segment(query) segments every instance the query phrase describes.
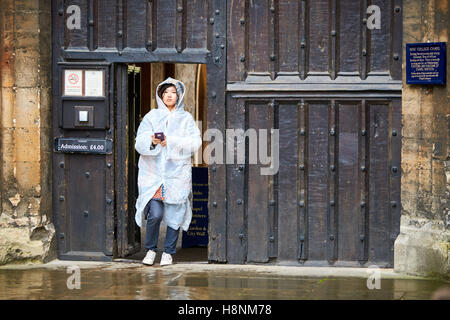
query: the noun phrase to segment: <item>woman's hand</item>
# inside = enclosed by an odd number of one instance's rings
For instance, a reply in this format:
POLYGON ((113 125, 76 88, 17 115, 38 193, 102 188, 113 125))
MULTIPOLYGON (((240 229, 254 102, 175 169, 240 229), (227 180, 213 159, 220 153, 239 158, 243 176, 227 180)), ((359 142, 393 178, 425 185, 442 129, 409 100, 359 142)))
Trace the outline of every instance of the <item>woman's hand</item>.
POLYGON ((162 142, 160 139, 155 138, 154 133, 152 136, 152 141, 154 145, 161 144, 161 146, 166 147, 166 140, 165 138, 162 142))
POLYGON ((152 136, 152 142, 155 146, 156 145, 161 143, 161 140, 156 138, 155 137, 154 133, 152 136))

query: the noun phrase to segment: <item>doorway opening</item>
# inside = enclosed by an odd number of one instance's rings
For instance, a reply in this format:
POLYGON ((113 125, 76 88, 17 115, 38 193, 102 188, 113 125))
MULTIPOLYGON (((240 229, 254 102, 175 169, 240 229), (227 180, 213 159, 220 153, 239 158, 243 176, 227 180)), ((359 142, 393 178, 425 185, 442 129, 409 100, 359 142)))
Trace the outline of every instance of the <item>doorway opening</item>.
MULTIPOLYGON (((127 102, 128 122, 127 139, 128 149, 127 176, 128 194, 127 201, 128 205, 127 232, 129 241, 127 254, 119 258, 128 260, 141 261, 146 254, 145 243, 145 220, 140 229, 135 221, 135 205, 138 194, 137 180, 139 155, 134 148, 136 134, 143 117, 152 109, 157 108, 156 97, 155 99, 157 85, 169 77, 182 81, 186 87, 186 91, 184 99, 185 110, 190 113, 197 124, 202 136, 207 129, 207 75, 206 64, 140 63, 127 64, 127 102)), ((192 195, 191 199, 192 219, 188 232, 180 230, 177 246, 177 251, 174 257, 175 262, 207 262, 208 256, 208 167, 202 156, 206 145, 203 140, 201 148, 192 156, 192 195)), ((161 224, 158 245, 158 250, 162 251, 167 227, 163 220, 161 224)))

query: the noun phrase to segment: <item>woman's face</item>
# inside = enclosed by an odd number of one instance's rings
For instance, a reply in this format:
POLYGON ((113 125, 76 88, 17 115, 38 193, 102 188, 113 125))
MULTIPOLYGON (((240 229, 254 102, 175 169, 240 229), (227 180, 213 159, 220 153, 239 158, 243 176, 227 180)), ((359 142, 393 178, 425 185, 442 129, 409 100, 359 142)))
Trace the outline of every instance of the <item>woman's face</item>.
POLYGON ((171 87, 166 88, 162 95, 162 99, 164 103, 168 108, 172 108, 175 106, 177 98, 177 94, 176 89, 174 86, 169 86, 171 87))

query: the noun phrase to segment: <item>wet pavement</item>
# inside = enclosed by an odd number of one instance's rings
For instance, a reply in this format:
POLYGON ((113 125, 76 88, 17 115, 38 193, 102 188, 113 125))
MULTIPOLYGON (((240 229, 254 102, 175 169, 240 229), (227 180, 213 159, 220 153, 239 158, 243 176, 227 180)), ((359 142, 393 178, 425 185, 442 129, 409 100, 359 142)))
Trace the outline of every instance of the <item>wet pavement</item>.
POLYGON ((393 300, 430 299, 435 291, 450 286, 448 282, 410 278, 401 279, 381 276, 380 289, 367 289, 367 277, 335 277, 331 276, 313 277, 301 275, 301 268, 272 268, 273 272, 259 272, 265 267, 229 267, 225 265, 197 264, 181 264, 165 267, 155 266, 147 267, 137 263, 106 263, 99 265, 79 265, 75 262, 57 264, 53 267, 36 267, 0 268, 0 299, 23 299, 70 300, 87 299, 91 300, 102 299, 130 299, 134 300, 145 299, 231 300, 262 299, 276 300, 281 299, 330 299, 371 300, 376 299, 393 300), (81 285, 79 289, 75 288, 77 284, 81 285), (276 270, 284 271, 278 274, 276 270))

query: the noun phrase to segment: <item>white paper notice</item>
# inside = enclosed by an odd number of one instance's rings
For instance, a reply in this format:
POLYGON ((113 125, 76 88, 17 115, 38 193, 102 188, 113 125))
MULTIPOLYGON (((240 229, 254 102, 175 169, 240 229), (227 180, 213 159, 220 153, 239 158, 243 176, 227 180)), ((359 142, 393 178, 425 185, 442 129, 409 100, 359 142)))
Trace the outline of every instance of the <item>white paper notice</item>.
POLYGON ((85 96, 104 96, 103 89, 103 71, 86 70, 85 73, 85 96))
POLYGON ((83 79, 82 70, 65 70, 64 83, 64 95, 69 96, 82 96, 82 87, 83 79))

